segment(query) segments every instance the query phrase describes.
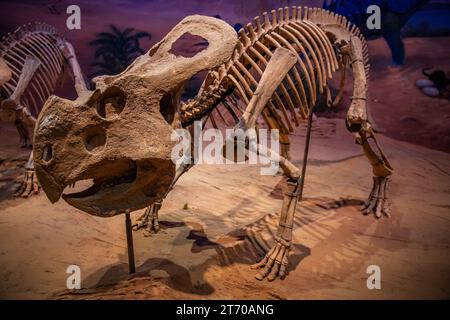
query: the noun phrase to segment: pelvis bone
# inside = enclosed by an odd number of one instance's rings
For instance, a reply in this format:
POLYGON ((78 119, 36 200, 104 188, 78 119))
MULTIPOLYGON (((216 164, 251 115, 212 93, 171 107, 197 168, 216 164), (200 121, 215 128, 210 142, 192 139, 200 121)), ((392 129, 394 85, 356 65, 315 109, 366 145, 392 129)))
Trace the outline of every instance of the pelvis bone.
POLYGON ((171 159, 172 148, 176 142, 170 139, 173 129, 180 126, 178 118, 179 100, 184 83, 198 72, 216 67, 229 60, 237 43, 236 31, 223 21, 211 17, 191 16, 181 21, 168 35, 147 53, 139 57, 120 75, 97 77, 95 90, 82 92, 76 100, 72 101, 53 96, 49 98, 39 116, 34 138, 34 152, 35 170, 42 187, 50 201, 56 202, 61 196, 71 205, 88 213, 99 216, 110 216, 143 208, 162 198, 166 193, 174 177, 176 168, 171 159), (209 41, 208 47, 191 58, 176 56, 170 52, 173 43, 186 33, 199 36, 209 41), (79 180, 93 179, 93 186, 83 191, 70 194, 63 194, 65 188, 79 180))

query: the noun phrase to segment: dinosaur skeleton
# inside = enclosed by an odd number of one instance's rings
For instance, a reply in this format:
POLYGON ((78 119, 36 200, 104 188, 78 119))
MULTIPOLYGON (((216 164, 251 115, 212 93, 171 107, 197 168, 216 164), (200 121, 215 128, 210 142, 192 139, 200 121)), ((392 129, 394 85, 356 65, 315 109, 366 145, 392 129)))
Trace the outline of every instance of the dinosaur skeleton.
MULTIPOLYGON (((378 219, 383 215, 389 216, 387 188, 392 169, 377 142, 366 111, 366 95, 369 66, 366 43, 358 29, 341 16, 320 9, 288 7, 258 17, 239 32, 239 39, 231 27, 221 20, 200 16, 189 16, 182 21, 146 54, 140 57, 120 75, 97 77, 95 91, 82 92, 75 101, 53 97, 49 99, 39 117, 35 133, 34 150, 37 175, 49 199, 54 203, 62 196, 69 204, 91 214, 106 217, 144 208, 150 204, 137 227, 146 226, 151 232, 159 229, 157 214, 163 200, 180 176, 190 168, 191 164, 181 165, 177 168, 169 158, 175 142, 169 140, 174 128, 190 127, 195 120, 208 119, 215 128, 222 123, 244 129, 256 128, 260 118, 272 129, 279 129, 281 145, 280 165, 287 180, 275 245, 254 268, 259 269, 257 279, 285 277, 292 238, 292 229, 296 206, 302 195, 313 110, 319 94, 327 94, 328 100, 333 101, 328 89, 328 81, 339 68, 342 72, 347 68, 352 69, 354 86, 346 121, 348 128, 362 147, 373 168, 373 189, 363 210, 365 214, 373 213, 378 219), (289 161, 289 135, 300 122, 308 119, 309 126, 302 170, 289 161), (208 40, 209 47, 191 57, 177 56, 170 52, 172 45, 186 32, 208 40), (202 70, 210 70, 197 96, 186 103, 179 103, 182 89, 187 80, 202 70), (78 181, 91 179, 94 185, 79 193, 63 194, 65 187, 78 181)), ((245 142, 248 147, 258 143, 254 136, 245 142)), ((263 152, 269 154, 274 151, 268 149, 263 152)))
MULTIPOLYGON (((5 36, 0 43, 0 73, 4 75, 0 80, 0 120, 15 124, 20 137, 20 143, 22 147, 31 146, 31 140, 26 126, 34 127, 39 113, 48 97, 54 92, 57 85, 62 82, 68 65, 70 66, 75 79, 77 92, 85 91, 86 87, 72 46, 60 36, 54 28, 44 23, 32 23, 22 26, 5 36)), ((27 198, 33 191, 38 194, 39 187, 37 179, 34 173, 32 152, 26 166, 25 178, 18 190, 17 194, 27 198)))

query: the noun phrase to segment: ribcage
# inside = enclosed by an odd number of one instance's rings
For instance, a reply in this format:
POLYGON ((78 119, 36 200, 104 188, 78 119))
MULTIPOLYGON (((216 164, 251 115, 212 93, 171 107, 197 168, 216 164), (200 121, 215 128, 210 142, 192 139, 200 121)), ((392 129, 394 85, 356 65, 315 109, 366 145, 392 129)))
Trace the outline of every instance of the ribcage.
POLYGON ((62 80, 65 68, 65 60, 57 46, 57 42, 60 37, 54 28, 44 23, 31 23, 20 27, 13 32, 6 35, 2 40, 0 44, 0 56, 6 63, 12 73, 11 79, 0 87, 3 96, 7 98, 13 93, 21 73, 25 60, 27 56, 32 56, 38 60, 40 64, 28 87, 22 96, 20 103, 30 111, 32 115, 37 116, 48 97, 53 93, 58 82, 62 80))
POLYGON ((268 103, 262 114, 263 119, 269 127, 279 129, 285 133, 293 132, 293 126, 299 125, 300 121, 307 117, 312 107, 316 104, 318 97, 328 85, 327 81, 333 77, 333 73, 340 67, 336 50, 326 32, 321 28, 321 24, 331 24, 340 26, 362 40, 366 70, 368 74, 367 51, 365 41, 357 28, 351 24, 343 17, 321 9, 296 7, 287 8, 274 10, 269 14, 264 12, 262 17, 257 17, 239 32, 239 42, 231 59, 215 70, 210 71, 205 81, 201 100, 204 106, 193 106, 189 111, 195 116, 196 111, 201 115, 209 114, 208 118, 213 127, 233 126, 241 116, 253 94, 264 71, 274 51, 280 46, 296 52, 299 61, 289 72, 268 103), (211 91, 216 91, 219 87, 221 98, 214 101, 217 94, 211 95, 211 91), (204 101, 208 101, 212 106, 205 106, 204 101))

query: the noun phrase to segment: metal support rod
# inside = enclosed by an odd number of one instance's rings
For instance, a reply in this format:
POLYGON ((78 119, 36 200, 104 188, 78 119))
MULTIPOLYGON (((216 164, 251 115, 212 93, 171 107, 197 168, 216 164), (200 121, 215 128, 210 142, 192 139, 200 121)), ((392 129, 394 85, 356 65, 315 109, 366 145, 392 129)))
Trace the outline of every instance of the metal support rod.
POLYGON ((300 180, 299 191, 299 193, 298 198, 301 202, 303 198, 303 191, 304 187, 306 170, 308 158, 311 135, 312 127, 313 112, 314 106, 313 106, 310 111, 309 115, 308 120, 307 132, 305 141, 304 154, 302 166, 302 170, 301 175, 299 179, 300 180))
POLYGON ((132 227, 131 223, 130 214, 128 211, 125 215, 125 225, 126 229, 127 247, 128 251, 129 269, 129 273, 131 274, 135 273, 135 266, 134 249, 133 244, 132 227))

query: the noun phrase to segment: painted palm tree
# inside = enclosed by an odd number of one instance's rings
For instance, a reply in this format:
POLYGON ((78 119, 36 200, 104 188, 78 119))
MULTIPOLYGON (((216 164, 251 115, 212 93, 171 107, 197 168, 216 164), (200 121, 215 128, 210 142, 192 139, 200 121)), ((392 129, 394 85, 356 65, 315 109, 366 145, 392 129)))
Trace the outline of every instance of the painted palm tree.
POLYGON ((151 35, 147 32, 143 31, 138 31, 133 28, 127 28, 122 31, 117 27, 113 25, 110 25, 111 32, 102 32, 97 34, 95 39, 89 43, 90 45, 95 48, 95 62, 92 66, 96 67, 95 75, 111 75, 120 73, 138 56, 144 53, 144 51, 140 46, 139 39, 146 38, 151 39, 151 35))

